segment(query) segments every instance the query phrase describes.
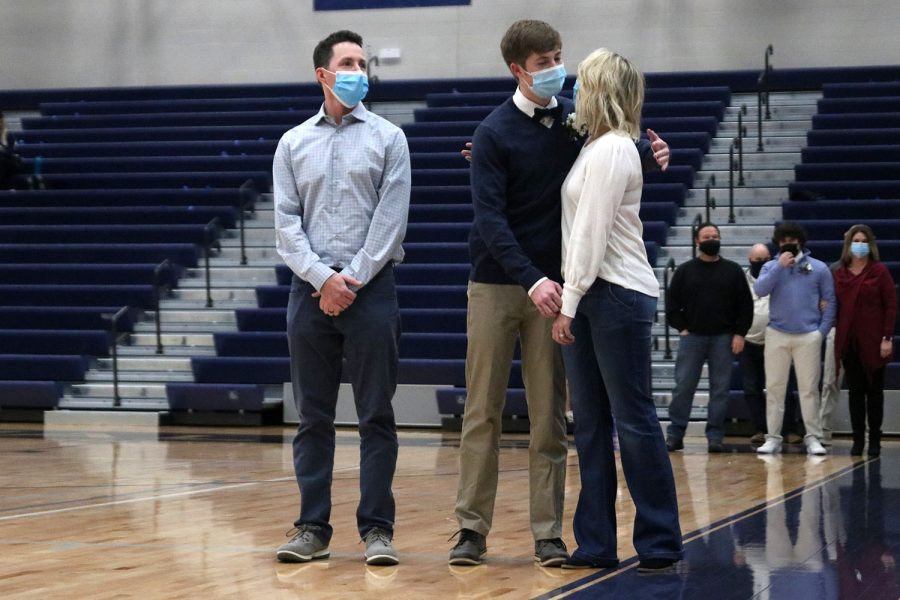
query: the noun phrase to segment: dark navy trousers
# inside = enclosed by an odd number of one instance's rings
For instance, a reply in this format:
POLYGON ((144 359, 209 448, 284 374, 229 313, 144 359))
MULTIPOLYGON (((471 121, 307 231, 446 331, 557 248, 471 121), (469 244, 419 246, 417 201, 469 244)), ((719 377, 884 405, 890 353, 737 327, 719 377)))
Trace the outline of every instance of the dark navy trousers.
POLYGON ((395 512, 392 484, 397 459, 398 445, 392 402, 398 378, 400 322, 393 267, 389 265, 358 291, 356 299, 348 309, 336 317, 327 316, 319 308, 319 300, 311 296, 315 290, 311 285, 295 277, 292 285, 287 314, 287 329, 291 363, 292 386, 300 421, 293 443, 294 467, 300 491, 300 515, 295 524, 320 526, 327 541, 331 536, 330 514, 335 445, 335 410, 342 375, 352 386, 359 423, 360 447, 360 499, 357 511, 357 524, 361 539, 375 526, 393 532, 395 512))

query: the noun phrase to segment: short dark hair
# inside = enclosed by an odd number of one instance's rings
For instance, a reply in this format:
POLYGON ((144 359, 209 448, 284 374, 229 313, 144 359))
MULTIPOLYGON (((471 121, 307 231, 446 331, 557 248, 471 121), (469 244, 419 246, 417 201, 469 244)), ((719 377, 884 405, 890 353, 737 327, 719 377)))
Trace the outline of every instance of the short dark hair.
POLYGON ((807 235, 805 229, 800 225, 793 222, 786 221, 776 225, 772 238, 772 242, 778 247, 780 242, 788 238, 796 238, 800 246, 805 247, 807 240, 807 235))
POLYGON ((313 54, 314 68, 324 67, 328 66, 334 54, 333 49, 336 44, 347 42, 363 47, 363 38, 358 34, 348 30, 341 30, 332 33, 318 43, 315 48, 313 54))
POLYGON ((699 239, 699 232, 703 229, 709 227, 713 228, 721 235, 720 230, 718 226, 711 222, 703 222, 697 226, 697 227, 694 231, 694 237, 695 241, 699 239))
POLYGON ((506 65, 513 63, 523 66, 527 58, 534 53, 543 53, 562 48, 561 36, 558 31, 545 22, 537 20, 519 20, 511 25, 502 38, 500 47, 502 55, 506 65))

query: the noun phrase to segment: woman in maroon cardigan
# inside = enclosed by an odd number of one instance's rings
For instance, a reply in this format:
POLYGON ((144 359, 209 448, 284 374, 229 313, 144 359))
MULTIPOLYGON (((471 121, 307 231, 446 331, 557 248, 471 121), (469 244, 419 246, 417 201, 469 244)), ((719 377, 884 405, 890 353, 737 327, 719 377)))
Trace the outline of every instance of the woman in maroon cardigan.
POLYGON ((861 456, 865 440, 866 422, 868 418, 869 439, 868 456, 879 456, 884 399, 884 370, 893 353, 893 336, 897 307, 896 293, 890 273, 879 258, 875 235, 868 226, 859 224, 851 227, 845 235, 840 267, 834 273, 838 309, 835 342, 835 358, 838 370, 843 362, 849 389, 849 407, 853 438, 852 455, 861 456))

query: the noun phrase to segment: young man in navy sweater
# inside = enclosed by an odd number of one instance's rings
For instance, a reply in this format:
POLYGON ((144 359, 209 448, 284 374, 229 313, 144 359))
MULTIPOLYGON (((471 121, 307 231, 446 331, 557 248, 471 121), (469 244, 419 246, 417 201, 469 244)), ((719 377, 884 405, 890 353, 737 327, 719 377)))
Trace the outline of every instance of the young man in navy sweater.
MULTIPOLYGON (((491 527, 498 477, 498 453, 502 413, 517 338, 520 342, 523 378, 527 394, 530 428, 529 459, 530 516, 535 560, 542 566, 560 566, 569 556, 561 538, 567 449, 565 414, 565 378, 559 347, 551 338, 552 319, 561 308, 561 211, 560 188, 585 141, 566 126, 566 117, 575 109, 571 100, 558 96, 566 77, 559 33, 543 21, 523 20, 512 24, 501 41, 502 58, 519 85, 514 95, 492 112, 476 129, 473 140, 471 180, 475 220, 469 238, 472 266, 468 291, 466 383, 467 395, 460 445, 460 475, 455 513, 460 527, 458 540, 448 559, 452 565, 477 565, 486 553, 486 537, 491 527)), ((648 130, 653 143, 642 141, 638 146, 646 169, 668 165, 668 145, 648 130)))

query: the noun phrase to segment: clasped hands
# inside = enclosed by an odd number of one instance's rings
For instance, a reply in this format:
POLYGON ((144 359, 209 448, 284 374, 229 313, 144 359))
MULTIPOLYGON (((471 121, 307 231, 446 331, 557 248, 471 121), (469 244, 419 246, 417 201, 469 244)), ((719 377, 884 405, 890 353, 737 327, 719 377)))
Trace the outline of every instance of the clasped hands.
POLYGON ((342 273, 335 273, 329 277, 318 291, 312 294, 312 298, 319 298, 319 307, 322 312, 329 316, 333 317, 337 316, 347 309, 355 301, 357 294, 349 286, 359 287, 363 285, 361 281, 342 273))
POLYGON ((555 318, 552 330, 553 340, 562 345, 567 345, 574 342, 574 337, 571 333, 571 327, 572 319, 560 313, 562 305, 562 286, 558 283, 548 279, 540 284, 531 292, 530 297, 540 314, 546 318, 555 318))

